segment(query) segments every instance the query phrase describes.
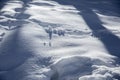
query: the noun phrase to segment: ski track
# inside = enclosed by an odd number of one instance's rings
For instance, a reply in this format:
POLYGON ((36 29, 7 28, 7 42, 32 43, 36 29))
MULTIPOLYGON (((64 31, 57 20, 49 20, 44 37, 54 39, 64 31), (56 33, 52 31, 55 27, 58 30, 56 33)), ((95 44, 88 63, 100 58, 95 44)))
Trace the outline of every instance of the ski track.
MULTIPOLYGON (((116 62, 117 56, 111 55, 109 53, 106 49, 104 45, 100 40, 99 38, 93 35, 92 31, 88 26, 81 16, 77 13, 81 13, 72 5, 62 5, 52 0, 26 0, 22 1, 16 0, 11 0, 5 3, 7 4, 0 10, 0 80, 119 80, 120 78, 120 70, 119 63, 116 62)), ((118 17, 111 16, 107 16, 100 14, 96 12, 96 13, 99 17, 104 23, 105 27, 111 31, 114 34, 119 37, 119 26, 118 28, 120 18, 118 17)))

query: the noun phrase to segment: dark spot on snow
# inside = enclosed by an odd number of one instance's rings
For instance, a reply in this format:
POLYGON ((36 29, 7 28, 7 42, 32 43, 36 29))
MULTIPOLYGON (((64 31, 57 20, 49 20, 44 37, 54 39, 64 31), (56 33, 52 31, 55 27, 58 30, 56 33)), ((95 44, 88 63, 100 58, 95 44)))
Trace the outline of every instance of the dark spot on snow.
POLYGON ((15 8, 16 13, 17 12, 21 12, 25 11, 25 8, 15 8))
POLYGON ((45 29, 45 31, 49 34, 49 38, 51 41, 53 34, 57 34, 59 36, 65 36, 65 31, 61 29, 55 29, 50 26, 49 28, 45 29))
POLYGON ((36 2, 32 3, 29 4, 32 4, 40 6, 56 6, 54 5, 49 3, 45 3, 41 2, 40 3, 36 2))
POLYGON ((59 79, 59 75, 58 72, 55 72, 50 79, 51 80, 58 80, 59 79))
POLYGON ((25 13, 22 13, 18 14, 14 17, 17 19, 27 19, 31 16, 30 15, 25 13))
POLYGON ((37 57, 36 64, 40 65, 49 66, 51 64, 53 63, 49 61, 51 61, 51 57, 41 58, 42 57, 37 57))
POLYGON ((42 43, 45 45, 43 46, 46 46, 46 42, 42 43))
POLYGON ((51 41, 50 43, 49 41, 49 47, 53 46, 52 45, 51 41))
POLYGON ((119 80, 120 80, 120 75, 114 75, 113 78, 119 80))

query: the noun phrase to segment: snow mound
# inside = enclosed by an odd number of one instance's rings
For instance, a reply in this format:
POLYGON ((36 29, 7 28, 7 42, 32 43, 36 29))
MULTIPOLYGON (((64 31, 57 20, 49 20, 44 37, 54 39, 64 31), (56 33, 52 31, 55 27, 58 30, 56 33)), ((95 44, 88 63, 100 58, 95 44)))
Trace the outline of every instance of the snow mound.
POLYGON ((76 0, 76 2, 73 0, 11 0, 6 2, 4 6, 0 11, 0 80, 120 80, 120 66, 117 62, 119 60, 115 60, 118 56, 114 55, 119 53, 119 46, 118 41, 120 41, 118 37, 119 37, 120 27, 119 29, 120 22, 119 24, 120 19, 112 13, 110 17, 107 13, 103 14, 104 10, 104 5, 109 7, 105 7, 105 11, 109 9, 111 13, 114 6, 109 6, 110 1, 102 1, 98 2, 94 0, 88 1, 90 0, 76 0), (108 33, 112 34, 113 38, 106 37, 108 33), (110 41, 116 36, 114 35, 118 35, 117 40, 110 41), (95 34, 104 34, 100 37, 95 36, 95 34), (106 47, 104 40, 110 43, 106 47), (97 3, 102 4, 102 6, 96 7, 97 3), (110 44, 115 44, 113 45, 110 44), (112 56, 111 54, 112 51, 112 56))
POLYGON ((110 66, 110 64, 98 59, 99 60, 95 59, 92 59, 88 57, 80 56, 70 56, 72 57, 68 57, 62 58, 56 62, 52 65, 52 69, 53 69, 55 73, 51 78, 51 80, 79 80, 77 79, 82 80, 107 80, 114 79, 113 77, 117 75, 119 75, 120 77, 120 67, 116 67, 111 64, 110 66), (96 63, 96 61, 99 61, 99 63, 96 63))
POLYGON ((116 80, 120 79, 120 71, 120 67, 113 67, 115 68, 111 67, 103 66, 98 66, 94 65, 93 67, 97 69, 93 70, 91 75, 86 75, 79 78, 79 80, 116 80), (117 77, 119 77, 118 79, 114 79, 117 77))

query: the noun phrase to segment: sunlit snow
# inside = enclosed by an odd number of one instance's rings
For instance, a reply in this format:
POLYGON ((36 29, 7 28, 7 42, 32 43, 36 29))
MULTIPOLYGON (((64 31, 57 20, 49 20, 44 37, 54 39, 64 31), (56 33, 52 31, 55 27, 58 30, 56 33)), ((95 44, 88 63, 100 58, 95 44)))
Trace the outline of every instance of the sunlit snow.
POLYGON ((1 5, 0 12, 0 80, 120 80, 120 62, 119 57, 120 59, 120 26, 119 28, 120 23, 119 8, 116 3, 120 2, 116 0, 100 0, 102 1, 96 0, 39 0, 2 0, 0 4, 1 5))

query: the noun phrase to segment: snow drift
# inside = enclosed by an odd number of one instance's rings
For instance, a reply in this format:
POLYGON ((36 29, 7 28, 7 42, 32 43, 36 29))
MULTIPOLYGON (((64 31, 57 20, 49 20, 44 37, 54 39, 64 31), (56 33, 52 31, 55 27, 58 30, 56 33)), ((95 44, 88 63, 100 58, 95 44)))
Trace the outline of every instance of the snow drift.
POLYGON ((120 40, 119 38, 120 34, 119 25, 120 25, 119 21, 120 21, 117 3, 120 2, 116 0, 116 2, 111 0, 110 1, 106 1, 100 0, 102 1, 94 0, 89 1, 87 0, 58 0, 10 0, 8 1, 3 1, 4 5, 0 6, 0 46, 0 80, 120 80, 120 71, 119 60, 120 56, 119 54, 120 40), (103 6, 96 6, 100 4, 103 6))

